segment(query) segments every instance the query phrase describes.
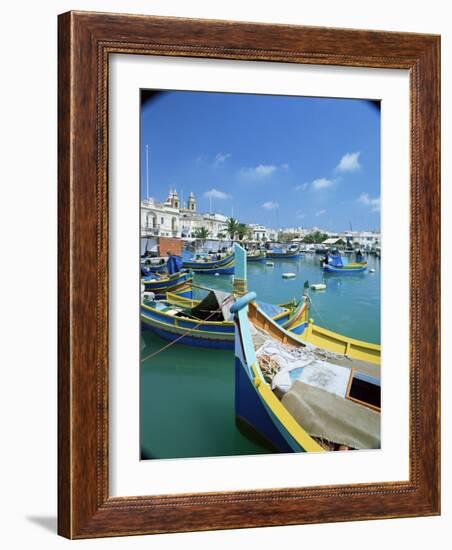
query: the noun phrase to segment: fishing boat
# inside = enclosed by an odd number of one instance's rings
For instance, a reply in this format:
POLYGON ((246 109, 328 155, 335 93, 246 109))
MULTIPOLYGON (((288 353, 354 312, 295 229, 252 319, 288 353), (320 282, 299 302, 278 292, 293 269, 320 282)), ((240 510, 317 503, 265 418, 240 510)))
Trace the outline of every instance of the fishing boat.
POLYGON ((328 263, 323 263, 323 269, 325 273, 337 273, 341 274, 352 273, 361 273, 366 271, 368 266, 367 262, 354 262, 352 263, 345 264, 341 266, 335 266, 328 263))
POLYGON ((276 247, 271 250, 267 251, 267 257, 273 259, 295 259, 300 258, 302 254, 299 249, 298 245, 291 245, 289 246, 276 247))
POLYGON ((156 273, 154 272, 162 273, 167 271, 167 259, 162 257, 146 257, 141 259, 141 265, 150 273, 156 273))
POLYGON ((327 355, 313 346, 307 346, 289 332, 272 321, 255 303, 256 293, 250 292, 239 299, 230 307, 236 326, 235 351, 235 404, 236 420, 239 427, 256 433, 278 452, 322 452, 326 450, 373 449, 380 448, 380 395, 379 366, 355 361, 331 354, 327 355))
POLYGON ((361 273, 367 270, 368 265, 367 262, 355 262, 343 263, 342 258, 340 254, 334 254, 326 257, 323 263, 323 271, 326 273, 338 273, 342 274, 353 273, 361 273))
POLYGON ((187 285, 193 280, 193 274, 186 270, 182 270, 172 274, 149 273, 143 276, 142 277, 141 281, 144 286, 144 290, 154 294, 156 298, 164 298, 167 292, 174 292, 178 291, 185 292, 189 292, 187 285))
POLYGON ((183 262, 183 267, 191 270, 197 273, 208 274, 212 275, 217 274, 233 274, 235 265, 234 254, 228 253, 227 254, 219 253, 217 254, 197 254, 189 260, 183 262))
POLYGON ((247 261, 252 262, 257 262, 264 261, 266 258, 266 254, 265 250, 257 249, 259 250, 251 250, 247 251, 247 261))
POLYGON ((310 311, 311 300, 309 296, 305 294, 304 301, 304 305, 296 319, 285 324, 285 328, 293 335, 302 342, 316 346, 316 347, 354 360, 361 361, 377 365, 381 364, 381 346, 376 344, 356 339, 337 333, 315 324, 310 311))
MULTIPOLYGON (((192 300, 192 284, 188 284, 185 288, 175 292, 168 292, 163 299, 158 300, 144 291, 142 298, 141 311, 141 320, 144 328, 150 329, 159 336, 170 341, 177 340, 180 344, 217 349, 234 349, 234 323, 230 317, 229 308, 235 299, 234 295, 211 289, 202 300, 192 300)), ((298 324, 303 313, 303 301, 293 301, 285 304, 275 305, 259 302, 259 307, 277 324, 282 327, 294 324, 298 324)))

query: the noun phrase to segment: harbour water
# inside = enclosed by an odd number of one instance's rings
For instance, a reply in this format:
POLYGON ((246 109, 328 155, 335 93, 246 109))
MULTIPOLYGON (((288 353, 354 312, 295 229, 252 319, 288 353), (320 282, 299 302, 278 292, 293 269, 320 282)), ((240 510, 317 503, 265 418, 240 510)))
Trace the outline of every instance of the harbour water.
MULTIPOLYGON (((140 392, 141 452, 142 458, 170 458, 212 456, 224 456, 268 453, 269 449, 243 435, 235 425, 234 408, 234 351, 204 349, 175 344, 141 364, 140 392)), ((272 267, 263 262, 248 262, 248 289, 255 291, 259 300, 274 303, 281 303, 302 296, 305 281, 312 283, 324 282, 328 286, 325 291, 309 291, 312 302, 310 314, 316 324, 358 339, 380 344, 380 260, 371 255, 366 258, 373 272, 351 275, 322 274, 319 255, 307 254, 298 259, 274 260, 272 267), (288 272, 295 273, 295 278, 283 279, 282 274, 288 272)), ((205 287, 229 291, 232 287, 232 276, 195 275, 195 283, 205 287)), ((142 358, 161 349, 169 343, 147 331, 142 331, 142 358)), ((203 291, 197 290, 198 297, 202 297, 203 291)))

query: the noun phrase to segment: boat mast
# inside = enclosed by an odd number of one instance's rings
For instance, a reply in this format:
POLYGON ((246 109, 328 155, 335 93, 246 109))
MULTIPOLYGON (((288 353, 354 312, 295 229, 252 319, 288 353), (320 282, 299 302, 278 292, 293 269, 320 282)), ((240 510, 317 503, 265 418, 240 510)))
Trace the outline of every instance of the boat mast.
POLYGON ((149 157, 148 144, 146 144, 146 193, 147 193, 146 197, 148 200, 149 196, 149 157))

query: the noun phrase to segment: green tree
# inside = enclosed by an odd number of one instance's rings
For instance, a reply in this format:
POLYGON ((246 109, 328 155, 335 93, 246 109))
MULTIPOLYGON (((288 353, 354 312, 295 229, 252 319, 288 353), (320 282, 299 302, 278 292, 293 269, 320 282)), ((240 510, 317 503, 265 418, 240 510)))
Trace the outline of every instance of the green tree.
POLYGON ((199 227, 201 228, 197 228, 194 232, 194 237, 199 240, 203 243, 209 237, 209 233, 208 229, 204 227, 199 227))
POLYGON ((227 224, 227 232, 229 233, 231 240, 234 240, 236 233, 237 235, 238 226, 240 225, 238 221, 231 217, 231 218, 228 219, 227 224))
POLYGON ((278 241, 282 243, 286 243, 291 241, 298 236, 296 233, 282 232, 281 231, 278 235, 278 241))
POLYGON ((318 231, 316 231, 306 235, 303 240, 304 243, 309 244, 318 244, 323 242, 328 238, 328 234, 318 231))
POLYGON ((251 230, 251 229, 248 225, 243 223, 239 223, 237 227, 236 233, 240 241, 241 241, 245 238, 250 236, 251 230))

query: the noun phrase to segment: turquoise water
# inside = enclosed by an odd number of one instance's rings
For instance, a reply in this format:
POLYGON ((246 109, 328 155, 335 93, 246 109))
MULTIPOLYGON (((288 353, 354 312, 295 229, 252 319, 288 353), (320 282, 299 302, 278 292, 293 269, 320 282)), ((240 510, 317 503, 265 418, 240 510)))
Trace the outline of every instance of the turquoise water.
MULTIPOLYGON (((203 349, 175 344, 157 355, 141 363, 140 398, 141 458, 170 458, 256 454, 268 453, 269 450, 240 432, 235 425, 234 408, 234 351, 203 349)), ((310 254, 295 260, 274 260, 274 267, 267 266, 266 262, 248 263, 248 289, 257 292, 258 299, 274 303, 286 302, 302 295, 305 280, 311 283, 326 282, 327 291, 309 291, 312 301, 311 316, 317 324, 352 337, 380 344, 380 260, 372 256, 368 256, 369 267, 375 269, 375 273, 348 275, 322 274, 319 255, 310 254), (284 272, 296 273, 296 278, 287 280, 281 278, 284 272)), ((224 290, 231 290, 232 276, 195 275, 195 282, 202 286, 224 290)), ((143 331, 141 336, 142 359, 161 349, 169 343, 148 331, 143 331)), ((198 298, 204 291, 197 290, 198 298)))

